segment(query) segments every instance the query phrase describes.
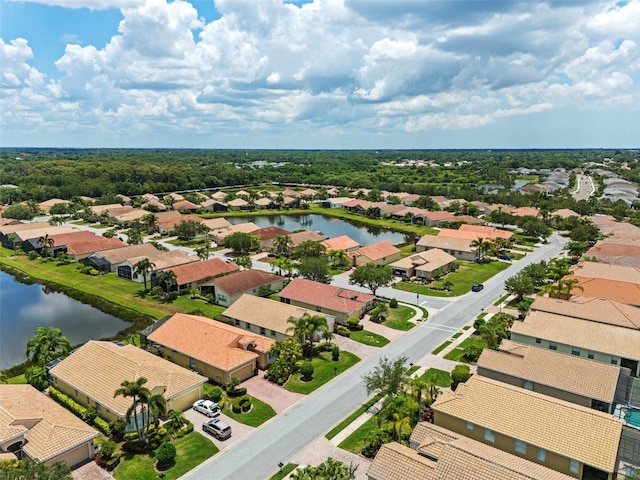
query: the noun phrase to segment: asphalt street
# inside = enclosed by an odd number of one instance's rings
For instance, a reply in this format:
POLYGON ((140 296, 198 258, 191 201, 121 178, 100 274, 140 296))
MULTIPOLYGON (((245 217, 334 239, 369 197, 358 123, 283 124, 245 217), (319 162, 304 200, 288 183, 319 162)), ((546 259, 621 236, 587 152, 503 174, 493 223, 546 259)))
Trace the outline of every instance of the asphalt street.
MULTIPOLYGON (((529 264, 549 259, 559 254, 566 241, 554 233, 548 242, 485 283, 485 289, 479 293, 471 292, 443 305, 423 323, 383 349, 379 353, 356 365, 352 368, 257 429, 230 448, 216 455, 180 478, 191 480, 229 479, 238 480, 261 480, 270 477, 278 468, 279 461, 286 464, 288 460, 343 419, 368 399, 361 377, 375 367, 381 357, 394 358, 405 356, 408 363, 416 361, 434 349, 451 335, 451 328, 459 328, 490 305, 503 294, 504 281, 529 264)), ((394 294, 402 293, 392 290, 394 294)))

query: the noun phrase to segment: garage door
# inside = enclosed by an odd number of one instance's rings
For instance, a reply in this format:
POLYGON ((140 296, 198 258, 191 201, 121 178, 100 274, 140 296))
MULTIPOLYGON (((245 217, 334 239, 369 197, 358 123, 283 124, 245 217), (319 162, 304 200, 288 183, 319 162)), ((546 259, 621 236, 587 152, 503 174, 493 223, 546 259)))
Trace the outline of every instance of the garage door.
POLYGON ((191 407, 194 402, 200 398, 200 389, 196 387, 192 390, 181 395, 171 400, 171 409, 183 411, 191 407))

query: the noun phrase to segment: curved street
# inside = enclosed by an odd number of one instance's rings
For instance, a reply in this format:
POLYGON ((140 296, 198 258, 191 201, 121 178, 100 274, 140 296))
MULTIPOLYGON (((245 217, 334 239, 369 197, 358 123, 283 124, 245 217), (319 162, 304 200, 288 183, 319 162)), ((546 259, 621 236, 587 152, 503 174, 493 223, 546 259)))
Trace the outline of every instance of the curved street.
MULTIPOLYGON (((554 233, 547 243, 486 282, 484 290, 477 293, 471 292, 434 310, 428 320, 393 342, 376 354, 361 362, 314 393, 306 397, 229 448, 213 457, 181 478, 191 480, 227 479, 240 480, 258 480, 267 478, 278 470, 279 461, 286 464, 291 458, 369 399, 360 377, 375 367, 381 357, 393 358, 404 356, 413 363, 433 350, 451 335, 451 328, 459 328, 490 305, 503 294, 504 281, 529 264, 552 258, 560 253, 566 240, 554 233)), ((430 308, 432 297, 420 297, 420 304, 430 308)))

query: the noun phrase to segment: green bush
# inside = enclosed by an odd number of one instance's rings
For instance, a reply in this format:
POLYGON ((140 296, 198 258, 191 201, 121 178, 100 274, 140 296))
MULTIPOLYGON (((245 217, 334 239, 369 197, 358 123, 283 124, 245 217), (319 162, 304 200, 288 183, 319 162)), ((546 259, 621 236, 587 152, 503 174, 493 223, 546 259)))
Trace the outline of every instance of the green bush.
POLYGON ((348 325, 348 329, 351 331, 360 331, 364 329, 363 325, 359 324, 360 320, 352 317, 353 318, 349 318, 348 325))
POLYGON ((138 433, 136 432, 129 432, 124 435, 124 440, 126 441, 130 441, 138 439, 138 433))
POLYGON ((393 298, 392 298, 389 303, 389 307, 392 308, 396 308, 398 307, 398 303, 397 299, 393 298))
POLYGON ((348 337, 350 337, 351 333, 350 330, 342 326, 338 326, 336 330, 336 333, 341 336, 348 337))
POLYGON ((332 348, 332 360, 335 361, 339 361, 340 359, 340 349, 338 345, 334 345, 332 348))
POLYGON ((145 453, 151 450, 151 446, 146 442, 142 440, 137 440, 133 440, 127 441, 123 443, 122 448, 127 451, 133 453, 145 453))
POLYGON ((112 471, 117 467, 121 460, 121 456, 119 455, 110 459, 106 462, 105 469, 108 471, 112 471))
POLYGON ((242 409, 241 405, 240 404, 240 399, 235 399, 232 403, 232 411, 237 414, 241 413, 242 409))
POLYGON ((55 388, 51 386, 49 389, 49 396, 55 401, 69 410, 77 416, 85 421, 89 421, 88 418, 93 418, 94 425, 105 435, 110 435, 112 430, 109 424, 105 421, 97 416, 97 412, 93 407, 85 408, 70 397, 55 388))
POLYGON ((219 403, 222 397, 223 392, 221 387, 219 386, 214 386, 206 393, 205 398, 210 400, 216 403, 219 403))
POLYGON ((104 435, 109 436, 112 434, 112 431, 109 423, 103 419, 99 417, 94 418, 94 426, 100 430, 104 435))
POLYGON ((157 449, 155 453, 158 463, 159 467, 166 467, 171 465, 175 462, 176 454, 176 448, 174 444, 167 442, 163 442, 157 449))
POLYGON ((240 387, 234 389, 227 392, 230 397, 240 397, 247 394, 247 389, 244 387, 240 387))
MULTIPOLYGON (((122 441, 125 431, 126 427, 126 423, 122 420, 115 420, 108 425, 109 429, 114 440, 118 442, 122 441)), ((103 419, 98 419, 101 420, 103 419)))
POLYGON ((252 405, 250 399, 249 399, 246 397, 244 397, 246 401, 245 402, 241 402, 241 406, 242 412, 246 413, 247 412, 251 410, 252 405))
POLYGON ((93 424, 98 414, 97 410, 92 407, 88 407, 90 408, 86 408, 82 415, 82 419, 86 422, 90 424, 93 424))
POLYGON ((100 448, 100 454, 103 458, 108 459, 112 458, 112 457, 116 450, 117 446, 116 442, 112 441, 107 441, 103 443, 102 444, 100 448))
POLYGON ((459 383, 463 383, 467 381, 471 376, 469 365, 463 364, 459 364, 455 366, 451 373, 451 377, 452 383, 451 387, 454 392, 459 383))
POLYGON ((309 361, 305 361, 300 368, 300 372, 303 380, 311 380, 313 376, 314 370, 313 364, 309 361))

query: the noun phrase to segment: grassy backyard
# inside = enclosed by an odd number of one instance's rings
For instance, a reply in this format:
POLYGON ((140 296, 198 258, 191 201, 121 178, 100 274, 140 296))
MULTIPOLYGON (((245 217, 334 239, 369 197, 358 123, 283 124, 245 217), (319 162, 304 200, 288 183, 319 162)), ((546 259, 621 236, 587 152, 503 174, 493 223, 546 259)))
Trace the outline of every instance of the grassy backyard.
POLYGON ((445 279, 451 282, 453 285, 450 291, 443 291, 431 290, 428 285, 417 284, 406 282, 399 282, 394 285, 394 288, 422 295, 441 297, 452 297, 461 295, 470 291, 473 283, 482 283, 511 265, 504 262, 478 263, 464 262, 457 271, 447 275, 445 279))
MULTIPOLYGON (((173 480, 178 478, 218 452, 218 448, 208 439, 198 432, 195 431, 173 442, 177 452, 175 464, 170 468, 164 471, 165 480, 173 480)), ((159 474, 155 469, 156 460, 153 454, 125 454, 120 464, 113 473, 116 480, 157 480, 159 474)))
POLYGON ((286 390, 296 393, 308 394, 326 383, 358 362, 360 358, 349 352, 342 350, 340 353, 340 361, 333 361, 331 358, 331 353, 324 353, 312 359, 312 363, 314 367, 313 380, 304 382, 300 380, 300 373, 294 374, 285 385, 286 390))

